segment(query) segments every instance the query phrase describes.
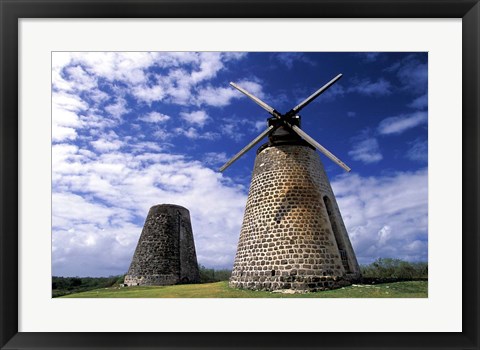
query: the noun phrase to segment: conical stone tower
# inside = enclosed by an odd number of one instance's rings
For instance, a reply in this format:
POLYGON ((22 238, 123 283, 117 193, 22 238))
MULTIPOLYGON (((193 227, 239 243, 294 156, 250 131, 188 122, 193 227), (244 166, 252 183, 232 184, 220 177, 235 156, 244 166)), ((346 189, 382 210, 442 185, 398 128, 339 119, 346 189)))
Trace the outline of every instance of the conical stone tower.
POLYGON ((229 84, 248 97, 271 115, 266 129, 222 166, 219 170, 223 171, 268 135, 269 142, 258 149, 232 274, 229 283, 231 287, 264 290, 293 289, 303 291, 314 291, 341 287, 361 277, 360 270, 334 195, 320 159, 315 150, 319 151, 347 172, 351 170, 348 166, 301 129, 301 119, 298 113, 341 78, 343 74, 339 74, 289 111, 283 114, 233 82, 229 84))
POLYGON ((152 207, 149 211, 130 266, 124 281, 125 285, 170 285, 182 283, 196 283, 200 281, 192 229, 189 211, 185 208, 177 205, 163 204, 152 207))
POLYGON ((275 141, 261 147, 257 153, 239 241, 232 274, 229 285, 233 287, 260 290, 292 289, 297 290, 312 291, 336 288, 343 286, 360 277, 360 270, 339 210, 337 203, 319 156, 311 146, 302 141, 281 143, 275 141))

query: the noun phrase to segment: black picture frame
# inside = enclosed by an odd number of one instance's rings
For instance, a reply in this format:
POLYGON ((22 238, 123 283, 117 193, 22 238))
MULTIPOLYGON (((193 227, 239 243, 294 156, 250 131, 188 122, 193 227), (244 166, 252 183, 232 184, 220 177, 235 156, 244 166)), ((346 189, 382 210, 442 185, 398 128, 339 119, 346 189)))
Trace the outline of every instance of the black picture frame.
POLYGON ((0 146, 0 226, 0 349, 155 349, 193 349, 197 348, 236 349, 288 348, 297 349, 479 349, 479 246, 478 231, 479 147, 480 143, 479 126, 480 77, 479 73, 480 39, 480 6, 477 0, 272 0, 101 0, 97 1, 81 0, 0 0, 1 29, 0 146), (23 18, 141 18, 340 18, 462 18, 462 109, 463 210, 462 303, 463 331, 458 333, 180 333, 18 333, 18 89, 18 20, 23 18))

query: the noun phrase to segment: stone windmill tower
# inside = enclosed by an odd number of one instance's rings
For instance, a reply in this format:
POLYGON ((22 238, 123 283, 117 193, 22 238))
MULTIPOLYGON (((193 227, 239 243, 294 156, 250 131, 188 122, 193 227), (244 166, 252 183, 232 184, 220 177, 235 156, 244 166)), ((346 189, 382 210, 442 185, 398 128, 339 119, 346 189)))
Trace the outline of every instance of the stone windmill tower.
POLYGON ((360 269, 333 192, 319 156, 315 149, 317 149, 345 170, 350 171, 349 167, 313 139, 301 129, 299 112, 340 78, 340 74, 287 113, 282 114, 234 83, 229 83, 235 88, 246 95, 272 115, 268 120, 268 128, 219 169, 223 171, 242 155, 268 135, 269 142, 258 148, 232 275, 229 283, 231 287, 259 290, 269 290, 288 289, 312 291, 336 288, 346 285, 360 277, 360 269))
POLYGON ((124 281, 127 286, 146 285, 170 285, 182 283, 196 283, 200 281, 198 266, 189 211, 185 208, 177 205, 167 204, 152 206, 148 214, 141 234, 130 266, 124 281))

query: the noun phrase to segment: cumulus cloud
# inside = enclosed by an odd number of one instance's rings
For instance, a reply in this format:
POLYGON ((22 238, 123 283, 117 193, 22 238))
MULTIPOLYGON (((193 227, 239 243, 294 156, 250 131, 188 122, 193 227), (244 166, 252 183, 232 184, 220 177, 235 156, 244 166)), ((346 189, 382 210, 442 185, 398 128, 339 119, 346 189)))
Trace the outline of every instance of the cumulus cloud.
MULTIPOLYGON (((250 93, 261 99, 264 99, 265 97, 261 83, 258 79, 254 79, 256 80, 241 80, 238 82, 233 82, 235 83, 250 93)), ((235 93, 237 98, 241 98, 246 97, 244 94, 237 90, 232 87, 231 87, 235 93)))
POLYGON ((189 112, 181 112, 180 115, 183 120, 190 124, 194 124, 200 127, 203 127, 209 119, 209 117, 206 112, 202 110, 197 110, 199 111, 189 112))
POLYGON ((57 141, 73 140, 77 138, 77 133, 74 128, 66 127, 57 124, 53 124, 55 125, 52 125, 52 141, 54 141, 59 142, 57 141))
POLYGON ((74 94, 63 92, 55 92, 52 94, 52 98, 54 106, 60 110, 65 110, 74 112, 83 111, 88 108, 88 104, 79 96, 74 94))
POLYGON ((163 87, 159 85, 150 86, 144 85, 140 85, 135 87, 131 90, 133 90, 133 94, 137 99, 137 100, 145 102, 150 104, 155 101, 160 101, 167 95, 163 87))
POLYGON ((402 115, 394 117, 390 117, 382 120, 378 127, 378 132, 383 135, 394 134, 398 134, 402 133, 407 130, 418 126, 427 123, 428 119, 428 115, 427 112, 418 112, 406 115, 402 115))
POLYGON ((99 151, 103 152, 108 151, 115 150, 119 149, 122 145, 122 142, 118 140, 112 140, 112 141, 101 139, 97 139, 99 140, 92 141, 91 143, 94 148, 99 151))
POLYGON ((70 84, 72 84, 70 90, 73 89, 81 91, 89 90, 93 89, 97 87, 97 79, 93 76, 87 73, 81 65, 77 65, 69 67, 65 70, 65 74, 68 76, 68 80, 70 84))
POLYGON ((102 79, 113 87, 117 87, 118 82, 128 85, 133 97, 139 101, 149 104, 158 101, 167 101, 175 104, 186 105, 193 101, 214 106, 222 106, 228 104, 229 99, 227 95, 221 99, 217 99, 211 94, 220 87, 200 86, 204 83, 207 83, 226 67, 224 63, 241 59, 247 55, 243 53, 195 52, 90 52, 73 52, 71 53, 55 53, 53 61, 52 74, 53 87, 57 90, 69 91, 92 90, 89 94, 98 91, 98 80, 102 79), (152 72, 151 68, 160 68, 162 72, 152 72))
POLYGON ((127 104, 124 98, 117 98, 115 102, 106 106, 105 111, 109 113, 112 117, 117 118, 117 119, 123 117, 121 116, 125 114, 130 110, 127 108, 127 104))
POLYGON ((232 87, 217 87, 207 86, 199 90, 197 100, 199 105, 204 104, 212 106, 221 107, 225 106, 230 104, 231 99, 237 96, 232 87))
POLYGON ((87 110, 88 106, 81 98, 73 94, 62 92, 54 92, 52 95, 52 137, 53 141, 73 140, 77 138, 77 133, 76 129, 83 126, 81 119, 81 113, 87 110))
POLYGON ((411 261, 427 261, 428 201, 428 174, 426 168, 415 172, 400 172, 393 175, 377 177, 363 177, 353 174, 349 174, 338 177, 331 183, 334 191, 359 262, 364 264, 369 263, 380 257, 394 257, 411 261))
POLYGON ((100 275, 114 265, 118 266, 113 271, 121 273, 126 271, 141 231, 141 226, 150 206, 162 203, 174 203, 190 208, 199 262, 211 266, 223 267, 230 266, 235 252, 246 196, 244 188, 224 184, 222 176, 194 161, 188 161, 183 156, 163 153, 141 153, 137 155, 111 150, 100 155, 92 154, 88 157, 80 152, 80 148, 66 144, 54 145, 53 158, 53 262, 54 274, 76 275, 75 263, 83 264, 83 275, 100 275), (67 258, 70 262, 67 267, 62 264, 67 258))
POLYGON ((157 123, 167 121, 170 119, 170 116, 157 112, 153 111, 143 116, 139 117, 139 120, 149 123, 157 123))
MULTIPOLYGON (((152 205, 166 203, 181 204, 190 210, 199 263, 211 267, 232 267, 248 189, 213 170, 227 160, 229 152, 207 147, 199 151, 196 147, 224 136, 238 142, 248 142, 266 127, 264 118, 241 117, 234 115, 223 115, 214 121, 215 110, 232 112, 226 107, 236 99, 242 98, 250 105, 249 98, 230 86, 216 86, 214 78, 228 71, 229 65, 245 57, 245 53, 116 53, 112 52, 62 53, 52 54, 52 259, 53 273, 57 275, 101 276, 123 273, 127 270, 147 213, 152 205)), ((390 253, 415 259, 426 254, 426 240, 419 214, 426 216, 422 203, 412 193, 420 181, 421 173, 400 173, 389 177, 363 178, 357 175, 346 180, 340 176, 333 182, 346 221, 362 259, 367 260, 390 253), (405 203, 409 201, 418 205, 419 217, 409 217, 411 207, 405 203), (394 187, 408 190, 405 198, 395 197, 394 187), (418 222, 419 232, 411 230, 412 220, 418 222), (398 234, 400 226, 408 228, 398 234), (380 205, 383 211, 374 214, 380 205)), ((378 162, 382 157, 376 137, 378 132, 354 139, 350 154, 354 159, 367 163, 378 162)), ((266 95, 258 78, 251 77, 236 83, 268 103, 275 97, 266 95)), ((377 80, 359 82, 365 95, 379 96, 390 89, 389 85, 377 80)), ((423 142, 419 139, 417 144, 411 144, 410 159, 419 161, 423 142)), ((324 96, 341 96, 349 92, 337 83, 324 96)), ((400 120, 391 120, 383 126, 388 130, 406 130, 400 120)), ((284 57, 284 64, 295 65, 299 57, 284 57)))

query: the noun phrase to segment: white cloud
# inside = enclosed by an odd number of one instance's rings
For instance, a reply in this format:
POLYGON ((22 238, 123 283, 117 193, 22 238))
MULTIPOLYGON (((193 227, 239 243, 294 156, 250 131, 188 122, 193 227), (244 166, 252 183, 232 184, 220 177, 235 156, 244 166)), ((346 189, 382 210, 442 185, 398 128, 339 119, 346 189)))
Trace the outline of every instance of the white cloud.
POLYGON ((221 125, 221 131, 222 135, 225 135, 229 137, 237 142, 241 140, 245 137, 245 135, 242 131, 242 127, 241 127, 240 123, 233 121, 229 120, 225 120, 221 125))
POLYGON ((423 63, 412 55, 407 57, 399 63, 398 67, 393 67, 392 71, 396 71, 397 77, 401 81, 402 85, 402 89, 414 93, 426 93, 428 85, 428 63, 423 63))
POLYGON ((198 105, 224 106, 228 104, 233 95, 226 87, 214 87, 210 85, 203 86, 201 85, 216 77, 218 73, 224 69, 224 62, 241 59, 245 56, 244 54, 209 52, 203 52, 201 53, 185 53, 184 55, 176 54, 161 55, 157 59, 156 63, 160 66, 169 70, 162 74, 155 75, 156 82, 152 85, 145 82, 134 87, 134 95, 141 101, 149 103, 162 100, 181 105, 186 105, 194 103, 198 105))
MULTIPOLYGON (((196 98, 196 103, 199 105, 205 105, 217 107, 221 107, 226 106, 230 104, 232 99, 241 98, 246 96, 241 93, 230 85, 226 86, 216 87, 210 85, 206 86, 198 90, 198 94, 196 98)), ((242 80, 236 84, 238 85, 246 90, 250 93, 261 99, 265 97, 262 87, 257 81, 247 80, 242 80)))
POLYGON ((316 65, 316 63, 308 58, 304 53, 296 52, 282 52, 280 53, 276 53, 273 57, 277 59, 278 63, 279 62, 289 69, 292 69, 295 63, 299 63, 306 64, 314 66, 316 65))
POLYGON ((423 95, 422 95, 413 100, 408 106, 409 107, 417 109, 423 109, 427 107, 428 105, 428 96, 429 95, 425 94, 423 95))
POLYGON ((80 91, 91 90, 97 88, 97 81, 95 77, 89 74, 84 70, 82 66, 78 65, 69 67, 65 70, 69 77, 69 81, 71 85, 71 88, 80 91))
POLYGON ((52 120, 53 124, 61 126, 76 127, 80 127, 81 125, 80 119, 77 113, 71 111, 71 110, 61 108, 60 109, 58 105, 54 104, 52 108, 52 120))
POLYGON ((427 190, 428 176, 427 169, 414 172, 401 172, 390 176, 372 177, 363 177, 353 174, 342 175, 334 180, 332 184, 342 215, 360 263, 369 263, 379 257, 392 257, 414 261, 427 259, 428 203, 428 194, 427 190))
POLYGON ((195 84, 205 80, 210 79, 216 76, 219 71, 223 68, 222 57, 223 56, 221 52, 201 52, 199 54, 200 62, 199 69, 192 72, 191 75, 192 82, 195 84))
POLYGON ((139 142, 132 144, 131 142, 128 146, 132 149, 133 152, 138 152, 136 153, 150 151, 155 151, 159 152, 163 150, 165 148, 154 142, 147 141, 145 142, 139 142))
MULTIPOLYGON (((55 143, 52 147, 53 228, 52 241, 54 274, 71 275, 105 275, 125 272, 128 267, 146 215, 150 206, 162 203, 172 203, 186 206, 191 213, 199 263, 213 267, 231 267, 235 252, 248 190, 206 166, 216 167, 227 160, 226 152, 209 152, 203 155, 203 163, 191 160, 179 154, 165 153, 165 149, 178 149, 165 141, 180 141, 174 137, 211 140, 219 137, 219 133, 201 129, 211 120, 203 106, 222 107, 245 95, 228 86, 215 86, 211 80, 228 67, 226 63, 243 58, 245 53, 184 53, 54 53, 52 75, 53 87, 53 134, 55 143), (178 109, 195 111, 189 113, 183 112, 177 120, 159 112, 149 112, 147 106, 164 104, 176 104, 181 106, 172 106, 172 113, 177 113, 178 109), (130 109, 142 112, 132 116, 131 124, 126 126, 127 118, 122 118, 130 109), (135 134, 124 136, 125 128, 135 129, 135 134), (119 136, 109 130, 117 126, 122 128, 119 136), (138 120, 157 124, 144 128, 138 120), (188 124, 186 128, 179 128, 178 124, 188 124), (171 129, 162 124, 167 121, 171 129), (151 140, 152 135, 159 140, 151 140)), ((372 234, 385 254, 396 241, 397 214, 389 216, 390 222, 375 222, 375 201, 380 199, 355 192, 358 188, 339 195, 345 205, 359 205, 360 210, 343 214, 370 218, 367 222, 354 227, 353 235, 357 236, 364 231, 372 234)), ((215 130, 239 140, 251 134, 252 138, 266 127, 264 119, 230 117, 215 130)), ((367 139, 358 140, 357 151, 363 147, 363 155, 357 155, 363 161, 370 161, 381 156, 376 139, 370 138, 376 142, 376 147, 368 144, 367 139)), ((252 78, 237 83, 261 99, 265 98, 259 79, 252 78)), ((360 185, 377 184, 385 197, 393 195, 385 189, 390 181, 385 178, 375 179, 352 178, 360 185)), ((425 241, 421 233, 404 242, 406 251, 412 252, 425 250, 425 241)), ((334 95, 346 93, 342 87, 334 86, 331 90, 334 95)), ((365 260, 375 256, 376 252, 369 254, 367 250, 361 250, 365 260)), ((398 182, 391 180, 391 186, 404 184, 398 178, 398 182)), ((372 95, 378 87, 370 87, 372 95)), ((395 200, 390 203, 390 209, 395 205, 395 200)))
POLYGON ((379 133, 384 135, 393 134, 399 134, 407 130, 418 126, 426 123, 428 119, 428 115, 427 112, 417 112, 407 115, 402 115, 394 117, 390 117, 385 119, 379 124, 378 129, 379 133))
POLYGON ((264 131, 267 127, 267 124, 265 120, 258 120, 247 118, 242 118, 236 117, 234 118, 224 118, 220 124, 220 128, 221 134, 227 136, 236 142, 249 142, 258 135, 260 131, 264 131), (246 135, 252 138, 250 139, 246 139, 246 135))
POLYGON ((412 143, 410 148, 407 152, 406 156, 408 159, 420 162, 427 162, 428 160, 428 144, 427 140, 423 140, 417 139, 419 140, 416 140, 412 143))
POLYGON ((77 138, 77 133, 74 128, 60 126, 56 124, 52 124, 52 141, 56 141, 56 142, 60 141, 69 140, 73 140, 77 138))
POLYGON ((392 86, 390 82, 382 78, 376 81, 372 81, 368 79, 364 79, 360 81, 352 81, 352 87, 348 88, 347 92, 356 92, 364 95, 371 96, 381 96, 390 95, 392 92, 392 86))
POLYGON ((113 117, 119 119, 125 114, 129 112, 129 109, 127 108, 127 104, 124 98, 117 98, 115 103, 109 105, 105 107, 105 111, 106 111, 113 117))
POLYGON ((357 53, 357 55, 361 57, 365 62, 376 62, 379 57, 381 53, 379 52, 363 52, 361 53, 357 53))
POLYGON ((177 135, 182 135, 190 139, 200 139, 213 140, 218 138, 219 136, 218 134, 213 132, 207 131, 201 131, 199 132, 196 128, 190 127, 188 128, 176 128, 172 131, 177 135))
POLYGON ((88 108, 88 104, 84 101, 77 95, 64 92, 54 92, 52 95, 52 104, 59 109, 61 109, 76 112, 83 111, 88 108))
POLYGON ((203 159, 204 163, 208 165, 215 165, 213 166, 219 165, 223 165, 228 159, 225 152, 208 152, 204 155, 203 159))
POLYGON ((83 124, 79 116, 79 112, 86 110, 88 105, 80 98, 74 95, 66 93, 59 93, 57 92, 52 94, 52 137, 53 141, 73 140, 77 138, 78 134, 77 133, 76 128, 80 128, 83 124))
MULTIPOLYGON (((198 162, 189 162, 183 156, 162 153, 133 155, 114 151, 99 156, 90 154, 89 162, 78 147, 59 144, 54 149, 53 256, 53 270, 55 275, 105 275, 125 272, 128 267, 141 231, 141 226, 150 206, 162 203, 172 203, 185 206, 190 210, 199 264, 216 267, 231 267, 235 253, 246 199, 245 189, 225 183, 222 176, 204 167, 198 162), (102 204, 93 198, 100 198, 102 204), (82 195, 74 194, 80 190, 82 195)), ((426 258, 427 197, 426 170, 415 173, 400 173, 389 177, 365 178, 350 174, 339 177, 332 183, 346 224, 360 262, 367 263, 378 257, 393 256, 413 260, 426 258)), ((209 154, 210 158, 225 159, 223 154, 209 154)))
POLYGON ((115 209, 111 208, 95 203, 90 202, 81 196, 71 193, 52 193, 52 205, 55 209, 55 214, 53 217, 52 225, 54 229, 60 227, 69 227, 73 229, 72 222, 78 221, 91 224, 92 225, 107 226, 112 217, 119 214, 115 209))
POLYGON ((112 141, 105 140, 101 139, 99 139, 91 142, 92 146, 97 150, 102 152, 114 150, 118 150, 122 145, 122 142, 118 140, 112 141))
POLYGON ((91 74, 102 77, 110 81, 118 80, 127 82, 131 84, 138 84, 144 82, 146 78, 143 69, 154 64, 156 59, 160 53, 150 52, 71 52, 72 61, 76 63, 81 64, 85 67, 85 70, 91 74))
POLYGON ((160 113, 154 111, 152 112, 151 112, 146 115, 139 117, 139 120, 149 123, 157 123, 167 121, 170 119, 170 116, 160 113))
POLYGON ((375 163, 381 161, 383 157, 380 151, 378 142, 376 138, 372 137, 364 136, 359 137, 361 138, 357 138, 352 150, 350 150, 348 154, 355 160, 361 161, 366 164, 375 163))
POLYGON ((154 130, 153 136, 158 139, 162 140, 166 140, 170 138, 172 136, 170 132, 169 134, 165 129, 161 128, 158 128, 155 132, 154 130))
POLYGON ((118 137, 116 133, 112 131, 108 132, 110 133, 105 134, 101 134, 98 139, 90 142, 90 143, 95 149, 96 150, 102 152, 106 152, 120 149, 123 145, 124 147, 124 142, 118 139, 118 137))
POLYGON ((116 151, 111 151, 87 160, 78 147, 58 144, 54 148, 53 187, 54 191, 53 214, 53 264, 54 274, 73 275, 101 275, 125 272, 128 267, 146 215, 150 206, 162 203, 171 203, 185 206, 190 210, 199 262, 207 266, 230 267, 233 261, 246 198, 245 189, 225 182, 222 176, 195 161, 189 162, 182 156, 162 153, 133 155, 116 151), (82 264, 82 269, 78 269, 78 264, 82 264))
POLYGON ((258 132, 265 130, 267 127, 267 123, 264 121, 258 121, 254 123, 254 124, 255 131, 259 131, 258 132))
POLYGON ((223 106, 230 100, 229 93, 227 89, 222 99, 218 99, 212 94, 215 90, 225 88, 204 87, 200 85, 216 77, 218 73, 225 68, 224 63, 244 58, 246 53, 194 52, 175 52, 169 53, 151 52, 73 52, 71 53, 55 53, 53 60, 52 78, 54 88, 65 91, 78 90, 88 90, 97 91, 97 78, 103 78, 112 84, 120 81, 130 87, 131 94, 140 101, 150 104, 155 101, 161 101, 165 100, 175 104, 185 105, 192 101, 215 106, 223 106), (147 73, 148 69, 156 66, 160 67, 165 70, 160 74, 147 73), (63 77, 67 75, 68 79, 63 77))
POLYGON ((79 117, 81 121, 83 129, 88 129, 90 134, 96 134, 100 132, 104 129, 112 128, 119 124, 120 121, 117 119, 107 117, 103 115, 99 112, 94 110, 90 110, 86 115, 80 115, 79 117))
POLYGON ((221 107, 225 106, 229 104, 232 98, 237 98, 239 97, 235 92, 233 88, 229 87, 213 87, 209 85, 203 88, 199 89, 198 94, 197 101, 199 105, 205 104, 210 106, 221 107))
MULTIPOLYGON (((261 87, 260 82, 257 78, 256 80, 243 80, 239 81, 237 85, 238 85, 250 93, 261 99, 265 97, 262 86, 261 87)), ((236 92, 238 97, 246 97, 245 95, 240 92, 236 90, 234 90, 238 92, 236 92)))
POLYGON ((181 112, 180 114, 181 118, 187 122, 187 123, 196 125, 200 127, 203 127, 209 119, 209 117, 206 112, 202 110, 197 110, 199 111, 189 112, 181 112))
POLYGON ((150 104, 155 101, 161 101, 165 97, 166 93, 163 87, 159 85, 152 86, 142 85, 137 85, 132 90, 133 95, 140 101, 146 102, 150 104))

